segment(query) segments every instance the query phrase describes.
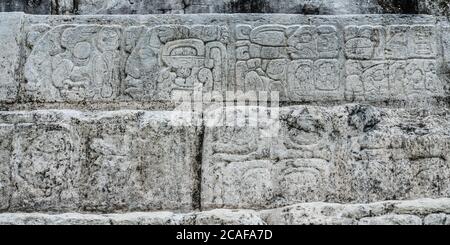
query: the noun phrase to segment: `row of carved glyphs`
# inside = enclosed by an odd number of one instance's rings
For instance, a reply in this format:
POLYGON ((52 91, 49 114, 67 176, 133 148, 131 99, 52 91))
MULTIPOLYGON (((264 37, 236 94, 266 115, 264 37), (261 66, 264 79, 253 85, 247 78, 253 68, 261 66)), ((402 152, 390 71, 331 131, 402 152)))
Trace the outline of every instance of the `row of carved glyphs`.
MULTIPOLYGON (((361 120, 376 121, 387 111, 358 106, 345 108, 335 107, 331 110, 325 110, 321 107, 292 107, 282 109, 280 113, 280 129, 278 137, 266 138, 259 127, 222 127, 206 129, 205 134, 202 173, 202 207, 209 208, 231 207, 236 208, 263 208, 289 205, 302 202, 346 202, 350 200, 358 202, 374 201, 384 199, 394 199, 419 198, 425 196, 448 196, 450 182, 433 179, 437 172, 441 179, 450 175, 450 167, 445 157, 448 152, 448 139, 437 134, 424 137, 413 137, 406 131, 389 136, 386 132, 392 132, 391 128, 384 126, 366 132, 365 125, 361 120), (430 146, 437 142, 439 146, 430 151, 430 146), (406 189, 402 188, 406 183, 411 185, 406 189)), ((400 121, 413 115, 398 117, 400 121)))
POLYGON ((267 205, 284 205, 299 202, 323 201, 330 190, 330 175, 335 169, 330 153, 330 140, 326 133, 330 125, 326 123, 327 117, 314 109, 309 110, 305 108, 282 114, 281 128, 279 137, 273 138, 262 138, 258 127, 222 127, 212 129, 206 132, 207 149, 203 169, 203 206, 212 208, 221 207, 221 205, 232 206, 239 203, 240 207, 267 207, 267 205))
POLYGON ((180 26, 170 25, 151 27, 130 27, 126 29, 117 26, 82 25, 62 25, 49 30, 37 42, 35 32, 29 33, 32 50, 26 63, 25 72, 26 82, 23 87, 26 96, 36 100, 70 101, 128 99, 168 99, 173 90, 192 90, 195 83, 201 83, 206 91, 225 91, 233 88, 246 91, 281 91, 281 98, 297 100, 327 96, 334 98, 379 98, 411 95, 419 92, 433 94, 441 91, 442 85, 436 73, 437 66, 436 61, 437 54, 436 31, 434 26, 347 26, 342 37, 335 26, 328 25, 316 26, 295 26, 265 25, 254 28, 248 25, 237 25, 235 31, 235 76, 228 79, 230 57, 227 48, 231 47, 228 28, 215 25, 180 26))
POLYGON ((435 94, 442 90, 442 85, 437 75, 437 66, 436 62, 437 50, 435 27, 430 25, 404 26, 347 26, 344 30, 343 41, 336 28, 330 25, 314 26, 294 26, 266 25, 253 28, 248 25, 238 25, 236 29, 237 33, 236 54, 236 78, 237 86, 249 90, 276 90, 292 100, 299 100, 322 96, 341 99, 344 95, 346 99, 360 98, 365 99, 375 99, 422 94, 435 94))
POLYGON ((225 27, 209 25, 185 26, 166 25, 151 28, 143 27, 131 27, 125 30, 118 26, 82 25, 62 25, 54 28, 44 34, 37 43, 33 44, 37 31, 29 33, 30 44, 33 48, 25 66, 25 77, 27 81, 23 87, 27 96, 34 100, 79 101, 91 100, 110 101, 121 97, 131 99, 168 99, 172 90, 191 90, 196 83, 202 83, 207 90, 225 90, 227 78, 226 73, 226 44, 228 40, 228 31, 225 27), (121 73, 121 67, 125 67, 125 71, 121 73))

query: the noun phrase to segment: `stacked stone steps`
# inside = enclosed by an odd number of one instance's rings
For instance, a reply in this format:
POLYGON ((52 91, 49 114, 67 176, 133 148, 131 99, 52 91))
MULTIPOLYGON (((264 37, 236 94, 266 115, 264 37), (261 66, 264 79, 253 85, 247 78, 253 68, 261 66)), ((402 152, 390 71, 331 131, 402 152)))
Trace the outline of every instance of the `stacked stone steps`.
POLYGON ((0 13, 0 199, 0 224, 448 224, 450 189, 448 87, 450 63, 450 25, 446 17, 427 15, 299 15, 277 14, 95 15, 47 15, 51 12, 61 14, 113 13, 130 14, 121 3, 87 8, 82 1, 56 1, 44 15, 30 15, 22 13, 0 13), (191 100, 183 111, 174 96, 180 91, 191 100), (240 93, 249 102, 235 105, 233 96, 240 93), (264 112, 254 118, 248 112, 264 112))

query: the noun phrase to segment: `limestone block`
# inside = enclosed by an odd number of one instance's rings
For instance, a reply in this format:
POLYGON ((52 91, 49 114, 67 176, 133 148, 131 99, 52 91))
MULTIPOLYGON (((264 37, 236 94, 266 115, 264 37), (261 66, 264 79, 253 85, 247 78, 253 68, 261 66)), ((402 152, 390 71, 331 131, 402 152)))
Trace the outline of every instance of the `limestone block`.
POLYGON ((419 217, 412 215, 388 215, 384 216, 376 217, 365 218, 361 219, 358 223, 358 225, 422 225, 422 221, 419 217))
POLYGON ((355 224, 355 218, 342 215, 344 207, 338 204, 312 203, 307 203, 294 206, 271 210, 266 210, 260 211, 261 216, 268 224, 273 225, 275 224, 280 225, 351 225, 355 224))
MULTIPOLYGON (((437 113, 429 111, 420 116, 413 110, 375 108, 369 106, 350 105, 331 107, 299 106, 280 108, 279 128, 272 128, 272 135, 268 135, 266 129, 248 124, 206 128, 203 154, 202 177, 202 207, 211 208, 267 208, 283 206, 301 202, 313 202, 322 201, 343 203, 354 202, 364 203, 384 200, 449 197, 450 193, 448 150, 450 139, 446 136, 446 110, 437 113)), ((222 113, 221 117, 234 117, 231 109, 222 113)), ((238 115, 243 108, 237 107, 238 115)))
POLYGON ((74 212, 82 210, 99 212, 165 210, 181 210, 188 211, 196 207, 194 198, 198 190, 196 177, 199 166, 197 162, 200 141, 199 130, 192 126, 172 126, 171 122, 173 113, 167 112, 124 111, 114 112, 100 112, 84 113, 66 110, 60 111, 0 112, 0 133, 2 137, 0 145, 0 177, 0 190, 2 194, 0 201, 2 211, 47 212, 74 212))
POLYGON ((199 141, 199 133, 194 127, 184 126, 171 126, 169 113, 143 113, 105 114, 98 118, 83 120, 81 126, 86 134, 87 141, 85 142, 87 162, 82 171, 82 186, 84 190, 83 208, 90 211, 135 210, 143 211, 150 210, 190 210, 194 207, 193 199, 196 182, 197 160, 199 141))
POLYGON ((184 216, 181 223, 188 225, 265 225, 265 222, 261 219, 256 211, 250 210, 237 210, 220 209, 216 210, 213 210, 201 212, 197 212, 185 215, 184 216))
POLYGON ((12 174, 12 184, 15 188, 11 198, 10 210, 24 210, 28 211, 47 210, 55 211, 64 210, 68 211, 73 210, 77 210, 80 198, 78 190, 81 165, 80 156, 80 140, 76 131, 69 125, 54 123, 21 123, 15 124, 13 143, 12 161, 10 162, 12 174))
POLYGON ((443 199, 430 199, 403 201, 390 201, 365 204, 308 203, 303 203, 276 209, 269 209, 257 211, 246 209, 231 210, 227 209, 219 209, 186 213, 160 212, 140 212, 103 214, 69 213, 50 214, 36 213, 0 213, 0 225, 267 225, 368 225, 449 225, 447 213, 433 213, 433 206, 438 203, 445 206, 449 206, 449 199, 443 199), (422 215, 414 215, 418 212, 413 209, 399 213, 391 208, 395 205, 402 205, 406 202, 412 209, 416 203, 418 208, 428 212, 421 212, 422 215), (430 209, 427 204, 431 204, 430 209))
POLYGON ((444 206, 448 206, 449 198, 442 199, 423 199, 404 201, 391 201, 362 204, 346 204, 324 203, 308 203, 298 204, 281 208, 268 210, 263 210, 259 212, 260 216, 267 224, 284 225, 424 225, 440 225, 449 224, 446 220, 448 215, 439 211, 435 212, 434 207, 439 204, 444 206), (393 206, 403 206, 405 205, 410 206, 409 210, 402 210, 392 209, 393 206))
POLYGON ((179 225, 182 215, 180 214, 175 214, 171 212, 151 212, 147 213, 134 213, 118 214, 114 214, 104 215, 110 219, 112 225, 179 225))
POLYGON ((425 217, 424 220, 424 225, 450 225, 450 219, 449 215, 442 213, 438 214, 431 214, 425 217))
POLYGON ((0 57, 0 102, 13 102, 16 100, 18 93, 18 82, 21 54, 20 50, 21 48, 20 44, 22 36, 21 29, 24 15, 17 13, 0 13, 0 50, 2 50, 0 57))
POLYGON ((12 132, 14 131, 14 126, 5 124, 0 124, 0 209, 1 211, 9 209, 10 202, 10 198, 12 194, 11 175, 11 171, 8 163, 11 161, 12 132))
POLYGON ((0 225, 110 225, 109 219, 105 217, 99 215, 81 214, 73 213, 69 213, 57 215, 53 215, 38 213, 5 213, 0 215, 0 225))
POLYGON ((296 102, 362 101, 366 102, 425 101, 442 100, 445 95, 446 77, 442 70, 444 66, 442 57, 449 56, 442 53, 442 44, 436 23, 436 18, 429 16, 410 16, 403 18, 396 16, 352 16, 322 17, 253 15, 244 20, 238 15, 212 15, 192 17, 180 15, 164 15, 157 24, 152 16, 138 18, 127 16, 117 16, 87 17, 80 17, 68 21, 56 16, 52 21, 29 15, 24 29, 26 60, 22 69, 25 82, 21 83, 20 98, 22 102, 48 103, 137 102, 174 101, 174 94, 181 92, 192 93, 197 86, 206 94, 214 92, 223 95, 228 91, 255 92, 277 92, 281 101, 296 102))

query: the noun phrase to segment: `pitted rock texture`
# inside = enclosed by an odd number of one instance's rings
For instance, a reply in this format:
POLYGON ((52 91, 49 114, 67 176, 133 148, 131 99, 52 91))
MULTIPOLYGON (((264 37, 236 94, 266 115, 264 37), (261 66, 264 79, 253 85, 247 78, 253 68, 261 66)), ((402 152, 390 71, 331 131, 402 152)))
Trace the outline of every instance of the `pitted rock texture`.
MULTIPOLYGON (((268 119, 266 127, 240 126, 228 126, 208 127, 209 122, 205 118, 201 126, 190 124, 171 125, 171 120, 191 120, 192 115, 173 112, 118 111, 114 112, 45 111, 0 113, 1 151, 3 161, 0 165, 2 179, 0 184, 2 211, 70 212, 87 211, 97 212, 172 210, 185 210, 222 208, 261 209, 281 207, 302 202, 366 203, 384 200, 401 200, 421 198, 441 198, 450 196, 449 125, 448 110, 384 109, 356 104, 335 107, 301 106, 284 107, 280 112, 279 128, 268 119)), ((226 112, 219 117, 230 119, 234 115, 226 112)), ((243 111, 249 108, 236 108, 243 111)))
POLYGON ((440 225, 449 224, 447 221, 449 209, 448 199, 420 199, 412 201, 391 201, 366 204, 348 204, 312 203, 300 204, 279 209, 263 211, 259 212, 264 221, 269 224, 286 225, 424 225, 440 225))
MULTIPOLYGON (((291 15, 287 14, 133 15, 95 15, 77 16, 0 13, 0 224, 362 224, 449 224, 450 170, 450 118, 448 101, 450 76, 450 24, 446 17, 429 15, 291 15), (187 97, 196 106, 181 110, 179 94, 187 97)), ((119 1, 53 1, 60 14, 76 13, 91 3, 91 13, 126 13, 128 8, 119 1)), ((389 6, 393 12, 417 11, 394 0, 389 6)), ((149 8, 142 2, 134 1, 144 13, 149 8)), ((327 2, 341 5, 347 1, 327 2)))
POLYGON ((446 199, 421 199, 413 201, 393 201, 365 204, 349 204, 345 205, 328 203, 310 203, 300 204, 279 209, 257 211, 251 210, 239 210, 219 209, 201 212, 185 213, 159 212, 113 214, 86 214, 76 213, 54 214, 30 213, 0 213, 0 225, 130 225, 249 225, 450 225, 450 201, 446 199))
MULTIPOLYGON (((268 135, 271 129, 276 129, 275 124, 264 127, 246 125, 242 127, 206 127, 203 145, 202 182, 202 208, 268 208, 284 206, 301 202, 365 203, 386 200, 401 200, 430 197, 448 197, 450 193, 450 177, 448 117, 447 109, 429 111, 425 110, 383 109, 375 107, 358 105, 348 105, 333 107, 296 106, 282 108, 279 113, 279 129, 275 136, 268 135)), ((229 120, 234 116, 234 111, 224 111, 220 117, 229 120)), ((238 108, 238 116, 249 108, 238 108)))
POLYGON ((141 111, 127 112, 82 113, 74 111, 37 111, 35 112, 0 113, 0 131, 4 137, 0 140, 2 162, 0 164, 0 191, 4 195, 0 196, 1 211, 47 212, 45 211, 62 212, 93 211, 104 212, 123 211, 182 210, 189 211, 197 207, 193 200, 197 190, 196 176, 198 171, 197 156, 200 138, 198 130, 194 127, 175 127, 169 125, 173 112, 145 112, 141 111))

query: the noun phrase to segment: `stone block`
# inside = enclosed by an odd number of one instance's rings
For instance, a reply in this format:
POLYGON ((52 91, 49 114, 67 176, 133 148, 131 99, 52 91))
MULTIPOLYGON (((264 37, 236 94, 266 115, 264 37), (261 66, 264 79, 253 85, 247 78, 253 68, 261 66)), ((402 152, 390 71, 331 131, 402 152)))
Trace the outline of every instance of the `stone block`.
POLYGON ((40 212, 69 212, 86 211, 109 212, 121 211, 180 210, 188 211, 197 207, 195 199, 198 189, 197 174, 199 167, 197 160, 199 152, 200 130, 192 126, 171 126, 172 112, 152 112, 134 111, 85 113, 66 111, 0 112, 0 133, 3 137, 0 144, 0 174, 1 210, 7 211, 40 212))
POLYGON ((228 91, 255 92, 277 92, 281 102, 386 102, 406 101, 410 103, 421 101, 442 101, 445 96, 446 74, 442 71, 448 47, 444 48, 437 31, 436 18, 429 16, 388 17, 372 16, 348 16, 326 17, 284 16, 256 15, 245 19, 235 15, 217 16, 211 15, 199 16, 194 19, 181 15, 164 15, 157 24, 151 15, 140 19, 132 16, 121 16, 81 17, 66 21, 60 16, 49 22, 35 16, 28 16, 23 34, 26 38, 24 47, 25 61, 15 82, 20 84, 19 98, 21 102, 82 104, 90 103, 145 102, 175 102, 175 94, 181 92, 191 94, 196 90, 206 94, 217 93, 223 95, 228 91), (232 19, 237 24, 229 24, 232 19), (259 23, 258 16, 263 19, 259 23))
MULTIPOLYGON (((450 193, 448 150, 450 139, 442 136, 446 129, 439 116, 433 112, 422 118, 415 117, 415 112, 396 109, 384 109, 367 106, 350 105, 331 107, 299 106, 280 108, 278 129, 271 122, 272 128, 264 128, 248 124, 206 128, 204 144, 202 172, 202 208, 273 208, 302 202, 331 202, 344 203, 353 202, 364 203, 385 200, 447 197, 450 193), (411 130, 417 132, 411 135, 411 130)), ((237 108, 237 114, 231 109, 222 113, 221 117, 232 118, 236 115, 251 115, 240 112, 244 108, 237 108)), ((262 118, 259 122, 264 124, 267 118, 262 118)), ((246 121, 246 117, 237 120, 246 121)))

